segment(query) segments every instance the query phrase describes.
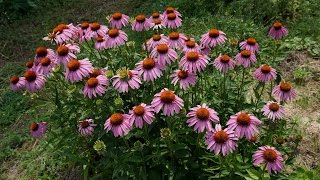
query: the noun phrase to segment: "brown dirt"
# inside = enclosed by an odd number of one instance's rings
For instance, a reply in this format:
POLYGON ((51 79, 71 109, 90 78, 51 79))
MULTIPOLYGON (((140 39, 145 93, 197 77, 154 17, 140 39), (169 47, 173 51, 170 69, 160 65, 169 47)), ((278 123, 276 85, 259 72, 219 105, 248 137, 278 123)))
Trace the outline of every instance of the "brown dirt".
POLYGON ((295 83, 294 85, 298 93, 297 99, 293 102, 291 102, 286 105, 288 119, 297 120, 299 125, 297 128, 297 132, 302 134, 303 138, 298 147, 298 155, 295 161, 295 164, 300 166, 301 165, 310 168, 314 168, 319 164, 320 158, 320 111, 319 107, 320 103, 320 81, 319 77, 320 71, 320 61, 309 56, 305 53, 301 52, 297 52, 288 57, 286 61, 281 65, 282 70, 284 79, 295 79, 295 83), (302 78, 297 78, 297 68, 303 69, 307 72, 309 72, 309 75, 302 78))

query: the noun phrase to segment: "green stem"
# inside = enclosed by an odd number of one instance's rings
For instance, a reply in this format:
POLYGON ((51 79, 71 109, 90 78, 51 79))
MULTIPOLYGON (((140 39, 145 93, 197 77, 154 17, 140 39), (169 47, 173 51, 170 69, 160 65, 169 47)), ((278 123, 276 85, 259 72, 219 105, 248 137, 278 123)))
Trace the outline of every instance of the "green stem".
POLYGON ((84 165, 83 166, 84 169, 83 170, 83 178, 84 180, 88 180, 89 168, 88 164, 84 165))
POLYGON ((261 89, 261 91, 258 97, 257 98, 255 106, 255 112, 257 110, 258 106, 258 104, 261 98, 265 87, 265 83, 263 83, 263 85, 261 89))
POLYGON ((242 71, 243 69, 242 73, 242 77, 240 87, 238 89, 238 96, 237 94, 238 98, 238 103, 236 104, 240 104, 240 106, 242 111, 243 102, 241 102, 241 96, 243 88, 244 79, 245 75, 245 70, 243 67, 242 71))
POLYGON ((265 169, 266 171, 267 164, 268 163, 266 163, 263 168, 263 169, 260 170, 259 180, 261 179, 262 180, 264 175, 265 169))

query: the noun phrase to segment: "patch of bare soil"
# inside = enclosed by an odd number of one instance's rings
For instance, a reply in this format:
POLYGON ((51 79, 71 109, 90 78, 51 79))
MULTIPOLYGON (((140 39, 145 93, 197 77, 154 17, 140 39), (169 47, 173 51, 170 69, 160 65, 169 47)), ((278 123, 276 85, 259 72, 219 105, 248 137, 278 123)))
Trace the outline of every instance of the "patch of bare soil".
POLYGON ((296 52, 287 58, 285 62, 281 66, 283 74, 283 78, 294 82, 294 86, 298 92, 298 96, 296 100, 286 105, 288 119, 296 120, 298 124, 297 132, 301 133, 303 138, 298 147, 298 155, 296 159, 296 165, 301 165, 309 168, 313 168, 319 165, 320 157, 320 111, 319 107, 320 103, 320 59, 314 59, 305 53, 301 52, 296 52))

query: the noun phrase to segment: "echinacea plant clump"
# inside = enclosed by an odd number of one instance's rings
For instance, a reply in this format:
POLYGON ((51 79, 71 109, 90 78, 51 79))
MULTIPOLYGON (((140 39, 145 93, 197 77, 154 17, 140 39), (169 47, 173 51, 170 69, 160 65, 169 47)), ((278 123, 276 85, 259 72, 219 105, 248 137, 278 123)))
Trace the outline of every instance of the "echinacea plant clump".
MULTIPOLYGON (((52 43, 57 48, 37 47, 33 60, 26 63, 25 73, 20 76, 14 74, 10 79, 10 86, 13 91, 25 91, 29 94, 38 93, 42 101, 54 103, 53 115, 47 118, 47 122, 32 122, 30 129, 32 137, 50 142, 58 149, 69 147, 68 153, 73 152, 66 157, 74 156, 68 160, 84 165, 84 178, 92 177, 148 179, 154 177, 169 179, 189 176, 192 179, 225 178, 230 179, 253 176, 261 178, 286 176, 283 172, 286 162, 292 159, 289 152, 290 145, 276 143, 276 139, 288 136, 285 103, 296 98, 297 93, 292 84, 282 79, 278 71, 275 57, 264 60, 260 54, 265 46, 260 39, 249 36, 236 46, 229 44, 228 35, 216 26, 203 31, 203 35, 194 37, 179 31, 183 21, 181 13, 169 6, 163 13, 155 12, 149 17, 144 14, 140 14, 132 18, 120 12, 116 12, 107 18, 108 26, 97 22, 83 22, 77 25, 71 24, 59 24, 43 39, 52 43), (127 35, 127 31, 135 31, 136 36, 131 37, 127 35)), ((276 47, 288 33, 287 28, 277 21, 270 28, 268 41, 273 42, 276 47)), ((276 56, 277 47, 272 54, 276 56)))

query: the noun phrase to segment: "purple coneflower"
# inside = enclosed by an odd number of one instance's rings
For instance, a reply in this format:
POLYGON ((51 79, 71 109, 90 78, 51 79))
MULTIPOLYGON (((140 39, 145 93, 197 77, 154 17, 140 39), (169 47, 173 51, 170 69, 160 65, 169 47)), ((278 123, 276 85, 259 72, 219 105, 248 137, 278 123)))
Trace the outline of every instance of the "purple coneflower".
POLYGON ((183 108, 184 104, 183 105, 184 101, 181 98, 174 94, 174 92, 165 88, 161 91, 161 92, 154 95, 154 98, 151 103, 152 108, 154 108, 154 110, 157 114, 162 108, 163 110, 163 114, 166 116, 171 116, 175 114, 176 113, 180 113, 180 110, 183 108))
POLYGON ((165 11, 164 11, 162 15, 165 17, 166 16, 171 13, 173 13, 180 17, 182 16, 181 13, 176 10, 172 7, 167 7, 165 11))
POLYGON ((42 58, 39 63, 35 68, 36 71, 40 74, 47 75, 52 72, 53 67, 55 67, 57 63, 55 59, 51 59, 47 57, 43 58, 42 58))
POLYGON ((259 51, 259 45, 256 40, 256 39, 251 37, 246 40, 240 43, 240 48, 243 50, 249 50, 254 53, 258 53, 259 51))
POLYGON ((205 103, 201 105, 197 105, 196 107, 191 108, 189 113, 185 116, 189 118, 187 121, 189 127, 194 126, 193 130, 199 132, 197 133, 204 132, 205 128, 207 131, 211 131, 213 130, 212 126, 212 122, 217 123, 220 121, 216 111, 210 108, 205 104, 205 103))
POLYGON ((175 72, 170 76, 172 79, 171 83, 174 84, 175 87, 177 83, 179 83, 179 87, 184 90, 190 87, 190 86, 194 86, 196 83, 196 75, 194 73, 190 72, 187 70, 175 70, 175 72))
POLYGON ((112 84, 117 91, 121 93, 128 92, 130 87, 130 89, 139 89, 142 83, 140 79, 139 72, 135 70, 128 70, 124 68, 125 69, 120 69, 114 77, 112 77, 113 81, 112 84))
POLYGON ((135 18, 134 22, 132 24, 132 30, 135 31, 136 31, 140 32, 144 30, 149 30, 151 26, 151 21, 150 23, 149 19, 146 18, 145 15, 141 14, 139 16, 138 14, 135 18))
POLYGON ((113 13, 109 20, 109 22, 112 28, 114 28, 121 29, 129 24, 129 21, 130 17, 126 15, 121 13, 122 12, 116 12, 114 13, 113 13))
POLYGON ((213 64, 217 70, 221 71, 220 72, 226 73, 229 71, 227 70, 232 70, 234 68, 235 64, 235 63, 228 55, 224 54, 221 55, 214 60, 213 64))
MULTIPOLYGON (((162 34, 161 35, 159 34, 153 34, 152 38, 149 39, 146 43, 147 48, 149 52, 153 50, 154 48, 160 44, 167 44, 168 42, 168 37, 167 37, 162 34)), ((142 45, 144 50, 146 50, 145 48, 145 44, 142 45)))
POLYGON ((162 76, 163 75, 162 70, 164 70, 154 59, 150 58, 145 58, 145 59, 136 64, 136 66, 135 70, 139 72, 139 75, 143 77, 144 81, 153 81, 158 78, 162 76))
POLYGON ((209 131, 206 133, 205 140, 205 144, 207 145, 207 149, 210 149, 211 153, 213 150, 216 155, 217 155, 221 152, 223 156, 225 156, 232 152, 236 149, 237 145, 236 141, 238 140, 238 139, 234 133, 234 131, 227 128, 223 129, 222 128, 220 124, 216 124, 214 129, 212 130, 214 131, 209 131))
POLYGON ((24 75, 25 81, 25 87, 28 91, 33 92, 35 92, 41 90, 45 84, 46 80, 45 76, 44 75, 32 70, 27 70, 24 75))
POLYGON ((265 65, 262 65, 258 68, 255 70, 254 75, 257 80, 262 82, 266 82, 271 81, 276 79, 277 75, 277 73, 275 69, 268 65, 264 64, 265 65))
POLYGON ((125 44, 128 39, 128 37, 126 33, 124 31, 113 28, 114 29, 110 29, 107 34, 106 39, 106 47, 109 48, 114 48, 125 44))
POLYGON ((92 135, 94 131, 94 127, 98 125, 96 123, 95 125, 93 119, 86 119, 84 120, 79 122, 78 129, 81 135, 84 136, 90 136, 92 135))
POLYGON ((154 111, 152 107, 143 103, 137 106, 134 106, 132 110, 129 111, 129 120, 131 123, 132 126, 134 122, 136 127, 141 129, 143 126, 144 122, 150 125, 155 117, 154 115, 154 111))
POLYGON ((108 27, 97 22, 96 22, 89 24, 89 28, 90 28, 87 34, 87 39, 96 38, 99 36, 105 36, 105 35, 108 31, 109 30, 108 27))
MULTIPOLYGON (((33 69, 36 65, 33 60, 28 60, 25 65, 27 70, 33 69)), ((37 63, 39 63, 38 61, 37 63)))
POLYGON ((284 26, 283 26, 281 22, 275 22, 271 28, 270 29, 268 35, 272 38, 278 40, 276 39, 281 39, 286 36, 288 35, 288 29, 284 26))
POLYGON ((125 135, 130 131, 131 127, 129 119, 129 115, 128 114, 114 113, 107 119, 104 125, 104 128, 107 132, 111 130, 112 131, 114 136, 116 137, 120 136, 121 137, 125 135))
POLYGON ((79 24, 77 28, 78 28, 77 33, 78 31, 78 40, 80 43, 90 40, 89 33, 90 27, 89 29, 90 25, 88 22, 84 22, 80 24, 79 24))
POLYGON ((87 81, 83 91, 83 93, 85 97, 88 96, 91 100, 93 96, 96 97, 98 96, 96 95, 102 96, 106 91, 106 87, 108 84, 108 80, 106 76, 104 75, 99 75, 96 77, 90 77, 87 81))
POLYGON ((243 50, 235 56, 236 61, 237 65, 242 65, 246 68, 256 63, 256 57, 254 53, 253 53, 249 50, 243 50))
POLYGON ((101 50, 103 50, 107 48, 106 40, 106 36, 101 36, 99 35, 95 40, 95 45, 94 43, 95 49, 96 49, 100 51, 101 50))
POLYGON ((77 58, 76 57, 74 53, 79 53, 80 51, 80 47, 78 45, 72 44, 65 44, 67 45, 62 45, 58 47, 57 52, 57 63, 60 64, 62 63, 65 64, 70 60, 73 59, 77 58))
POLYGON ((185 53, 191 52, 191 51, 200 53, 201 51, 201 47, 197 44, 193 38, 187 38, 185 42, 185 45, 183 49, 181 50, 185 53))
POLYGON ((237 114, 231 116, 228 122, 227 123, 228 128, 232 130, 235 130, 235 134, 240 138, 244 137, 244 136, 249 140, 257 133, 259 132, 258 128, 256 127, 262 123, 259 119, 254 116, 253 115, 242 112, 238 112, 237 114))
POLYGON ((156 21, 157 20, 163 20, 163 15, 158 12, 153 12, 151 16, 149 17, 149 21, 152 22, 156 21))
POLYGON ((157 46, 151 52, 151 57, 155 59, 159 64, 159 65, 163 67, 167 65, 169 65, 173 62, 178 58, 178 55, 175 50, 174 50, 167 45, 169 44, 160 44, 157 46))
POLYGON ((11 77, 10 80, 10 86, 13 91, 17 91, 22 90, 25 86, 25 77, 19 77, 15 75, 11 77))
POLYGON ((281 171, 284 167, 282 154, 273 147, 269 146, 261 146, 263 147, 259 147, 259 149, 254 153, 252 157, 254 166, 257 166, 261 164, 265 164, 267 165, 268 173, 271 174, 273 170, 276 173, 281 171))
POLYGON ((279 82, 281 83, 275 87, 274 88, 272 92, 273 95, 277 97, 280 101, 289 101, 293 100, 296 96, 297 94, 295 89, 293 89, 290 83, 283 82, 279 82))
POLYGON ((63 24, 59 24, 58 26, 53 29, 52 34, 49 34, 46 40, 53 40, 59 45, 67 42, 73 38, 75 38, 77 34, 77 28, 72 24, 67 24, 69 25, 63 24))
POLYGON ((182 57, 180 62, 179 65, 182 69, 191 71, 191 72, 195 73, 203 71, 206 67, 208 63, 209 59, 207 56, 203 56, 198 53, 198 52, 191 51, 187 53, 182 57))
POLYGON ((96 77, 100 75, 105 75, 105 72, 109 69, 105 68, 101 68, 103 69, 94 69, 89 73, 89 77, 96 77))
POLYGON ((171 32, 169 35, 168 45, 172 48, 175 49, 179 49, 179 50, 183 49, 186 43, 187 38, 184 34, 177 32, 171 32))
POLYGON ((278 120, 282 119, 285 115, 285 110, 284 106, 283 106, 276 102, 272 101, 268 101, 266 105, 264 105, 262 109, 263 115, 274 121, 277 120, 278 120))
POLYGON ((227 41, 226 35, 225 33, 217 29, 213 29, 209 30, 205 35, 204 33, 201 37, 201 45, 204 47, 213 48, 224 43, 225 43, 226 39, 227 41))
POLYGON ((68 62, 67 65, 65 77, 66 80, 70 80, 72 82, 82 81, 83 77, 88 77, 90 72, 94 69, 89 59, 86 58, 82 60, 73 59, 68 62))
POLYGON ((40 138, 46 133, 47 129, 47 122, 43 122, 37 123, 33 122, 30 127, 30 131, 33 138, 40 138))
POLYGON ((211 48, 205 47, 201 47, 201 49, 200 53, 203 55, 209 55, 211 52, 211 48))
POLYGON ((47 57, 51 59, 55 59, 56 57, 55 53, 52 49, 48 49, 45 47, 38 47, 36 50, 35 61, 34 63, 36 64, 43 58, 47 57))
POLYGON ((165 14, 167 15, 163 17, 163 23, 165 27, 170 28, 177 28, 182 26, 182 20, 178 15, 173 12, 174 13, 165 14))

